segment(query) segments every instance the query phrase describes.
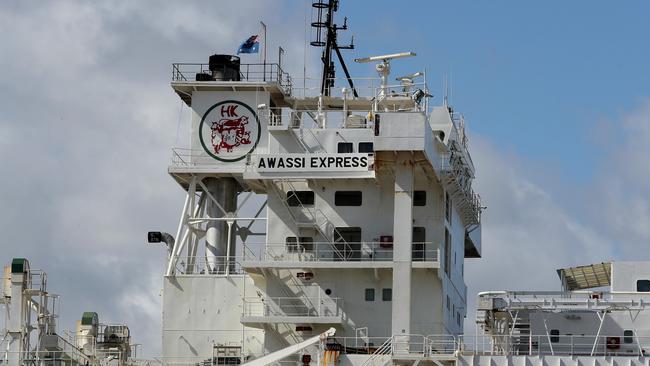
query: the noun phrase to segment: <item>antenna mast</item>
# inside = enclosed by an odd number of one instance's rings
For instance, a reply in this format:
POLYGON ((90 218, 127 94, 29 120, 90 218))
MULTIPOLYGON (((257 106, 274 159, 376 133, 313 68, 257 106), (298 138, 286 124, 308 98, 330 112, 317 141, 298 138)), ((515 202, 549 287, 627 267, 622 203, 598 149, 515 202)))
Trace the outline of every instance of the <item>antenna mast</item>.
POLYGON ((358 95, 344 60, 340 51, 342 49, 354 49, 353 37, 349 45, 343 46, 339 46, 337 40, 338 30, 347 30, 347 18, 344 18, 344 24, 340 27, 334 23, 334 14, 338 9, 339 0, 315 0, 312 4, 313 8, 317 9, 317 20, 312 22, 311 26, 316 29, 316 39, 310 42, 312 46, 324 48, 321 59, 323 63, 323 68, 321 84, 321 95, 326 96, 330 96, 330 89, 334 86, 335 74, 334 64, 332 60, 332 51, 335 51, 346 77, 355 97, 358 97, 358 95))

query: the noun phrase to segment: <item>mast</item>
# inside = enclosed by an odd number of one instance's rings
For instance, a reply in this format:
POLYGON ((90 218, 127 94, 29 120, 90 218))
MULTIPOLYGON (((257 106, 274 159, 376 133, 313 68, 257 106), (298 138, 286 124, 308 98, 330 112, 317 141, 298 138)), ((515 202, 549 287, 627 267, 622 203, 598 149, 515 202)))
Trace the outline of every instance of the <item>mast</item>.
POLYGON ((326 96, 330 96, 330 89, 334 86, 335 74, 335 67, 331 57, 334 50, 337 56, 354 96, 359 97, 344 60, 340 51, 342 49, 354 49, 353 37, 349 45, 339 46, 337 40, 338 34, 338 30, 347 30, 347 16, 344 20, 343 26, 339 27, 334 22, 334 14, 338 9, 339 0, 319 0, 312 3, 312 7, 317 9, 317 20, 312 22, 310 25, 316 29, 316 40, 309 42, 312 46, 324 48, 321 59, 323 63, 323 69, 321 79, 321 95, 326 96))

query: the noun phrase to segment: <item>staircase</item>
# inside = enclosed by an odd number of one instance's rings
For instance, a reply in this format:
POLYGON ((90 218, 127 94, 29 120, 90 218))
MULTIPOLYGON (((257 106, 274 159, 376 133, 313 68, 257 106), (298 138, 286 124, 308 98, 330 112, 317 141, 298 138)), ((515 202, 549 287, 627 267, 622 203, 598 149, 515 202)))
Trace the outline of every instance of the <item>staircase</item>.
POLYGON ((392 338, 389 338, 378 348, 371 354, 369 358, 365 360, 361 366, 383 366, 392 361, 392 338))
POLYGON ((285 208, 289 213, 292 220, 297 228, 312 229, 316 230, 330 245, 337 258, 343 261, 349 260, 353 255, 352 247, 347 243, 336 229, 334 225, 320 209, 305 206, 296 195, 290 199, 298 201, 298 206, 290 206, 288 202, 290 198, 286 193, 298 191, 289 179, 278 179, 271 182, 270 186, 282 203, 285 208), (333 236, 327 235, 330 228, 333 230, 333 236), (296 210, 298 210, 304 217, 297 215, 296 210), (344 249, 342 252, 338 247, 342 245, 344 249), (339 238, 336 241, 332 238, 339 238))
MULTIPOLYGON (((299 336, 295 330, 295 324, 285 324, 281 324, 282 327, 278 326, 277 325, 276 330, 280 336, 287 340, 287 346, 301 342, 303 340, 301 336, 299 336), (284 327, 284 332, 279 329, 284 327)), ((285 297, 296 297, 296 301, 304 300, 298 296, 297 298, 295 294, 289 292, 285 286, 282 286, 283 282, 279 286, 282 292, 285 297)), ((264 278, 275 278, 279 281, 283 280, 278 277, 280 276, 275 276, 268 270, 263 270, 264 278)), ((273 304, 276 312, 282 312, 281 308, 277 304, 273 304)))
POLYGON ((529 354, 532 348, 536 347, 537 340, 530 338, 531 334, 530 321, 529 319, 519 319, 516 324, 513 332, 511 350, 512 354, 529 354))
POLYGON ((458 152, 453 149, 451 153, 448 157, 443 158, 441 169, 441 182, 451 197, 458 205, 459 213, 466 227, 480 224, 481 203, 480 198, 471 188, 471 177, 468 168, 458 152))

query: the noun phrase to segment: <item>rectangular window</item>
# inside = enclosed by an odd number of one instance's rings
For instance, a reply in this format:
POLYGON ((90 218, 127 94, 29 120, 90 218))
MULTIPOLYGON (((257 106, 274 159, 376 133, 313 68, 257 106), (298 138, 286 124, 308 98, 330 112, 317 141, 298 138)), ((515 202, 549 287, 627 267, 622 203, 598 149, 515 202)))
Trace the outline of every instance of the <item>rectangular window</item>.
POLYGON ((287 252, 298 252, 313 251, 313 237, 286 237, 285 241, 286 247, 287 252))
POLYGON ((313 238, 311 237, 299 237, 298 242, 299 240, 299 244, 303 251, 308 252, 312 252, 314 248, 313 247, 313 238))
POLYGON ((293 253, 294 252, 298 252, 298 242, 297 237, 286 237, 285 241, 286 247, 287 252, 293 253))
POLYGON ((288 205, 292 207, 304 205, 314 205, 314 191, 288 191, 287 194, 287 201, 288 205))
POLYGON ((339 142, 337 148, 337 152, 340 153, 353 153, 353 144, 350 142, 339 142))
POLYGON ((644 280, 637 280, 637 292, 650 292, 650 280, 644 280))
POLYGON ((558 343, 560 339, 560 333, 558 329, 554 329, 550 330, 550 342, 553 343, 558 343))
POLYGON ((449 275, 450 277, 451 257, 451 237, 449 232, 446 228, 445 231, 445 235, 444 252, 445 250, 444 256, 445 254, 444 261, 444 270, 448 277, 449 275))
POLYGON ((426 191, 419 190, 415 190, 417 191, 414 191, 413 200, 413 206, 426 206, 426 191))
POLYGON ((382 289, 382 301, 392 301, 392 289, 390 288, 386 288, 382 289))
POLYGON ((374 153, 374 147, 373 142, 360 142, 358 145, 358 152, 361 153, 374 153))
POLYGON ((421 261, 426 259, 425 250, 426 232, 424 227, 413 227, 412 238, 413 243, 412 244, 412 261, 421 261))
POLYGON ((375 289, 371 288, 367 288, 366 290, 365 288, 365 301, 375 301, 375 289))
POLYGON ((445 193, 445 217, 447 221, 447 222, 451 223, 452 211, 452 206, 451 199, 448 193, 445 193))
POLYGON ((362 191, 336 191, 335 194, 335 206, 362 206, 362 191))
POLYGON ((630 344, 634 342, 634 334, 633 330, 625 330, 624 332, 623 343, 630 344))
POLYGON ((446 299, 447 310, 451 310, 451 307, 450 298, 447 294, 446 299))

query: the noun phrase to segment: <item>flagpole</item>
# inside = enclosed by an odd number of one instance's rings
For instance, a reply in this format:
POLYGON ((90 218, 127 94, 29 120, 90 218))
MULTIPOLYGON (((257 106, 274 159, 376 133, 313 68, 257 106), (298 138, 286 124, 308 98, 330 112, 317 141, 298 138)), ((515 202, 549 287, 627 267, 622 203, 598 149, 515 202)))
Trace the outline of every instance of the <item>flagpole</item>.
POLYGON ((266 26, 264 22, 260 21, 261 26, 263 31, 263 36, 264 40, 263 47, 263 80, 266 81, 266 66, 267 58, 266 60, 267 40, 267 33, 266 26))

